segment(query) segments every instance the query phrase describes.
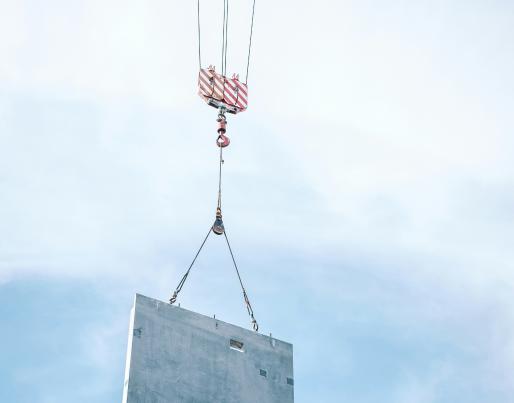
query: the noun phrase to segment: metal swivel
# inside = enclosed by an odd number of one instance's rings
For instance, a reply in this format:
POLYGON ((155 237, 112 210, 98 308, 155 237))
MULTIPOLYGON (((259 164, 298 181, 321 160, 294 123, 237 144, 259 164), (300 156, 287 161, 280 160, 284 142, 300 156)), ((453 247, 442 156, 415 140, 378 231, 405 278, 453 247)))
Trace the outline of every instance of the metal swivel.
POLYGON ((218 121, 218 128, 217 130, 219 134, 224 134, 226 131, 226 118, 224 114, 222 113, 221 112, 218 116, 217 123, 218 121))
POLYGON ((222 235, 224 232, 224 225, 223 225, 221 209, 218 206, 216 213, 216 218, 214 223, 212 227, 213 232, 218 235, 222 235))

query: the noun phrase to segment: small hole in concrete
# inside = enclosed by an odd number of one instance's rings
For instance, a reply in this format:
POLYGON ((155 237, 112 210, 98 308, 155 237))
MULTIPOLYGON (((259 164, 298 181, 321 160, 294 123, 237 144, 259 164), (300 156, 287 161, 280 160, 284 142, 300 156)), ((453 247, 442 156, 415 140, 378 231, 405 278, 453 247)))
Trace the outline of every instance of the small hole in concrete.
POLYGON ((231 348, 238 351, 243 352, 244 352, 243 347, 243 343, 239 341, 232 339, 230 339, 230 348, 231 348))
POLYGON ((260 369, 260 375, 264 377, 267 377, 267 371, 262 369, 260 369))
POLYGON ((287 384, 290 385, 294 385, 294 381, 293 378, 291 378, 287 377, 287 384))

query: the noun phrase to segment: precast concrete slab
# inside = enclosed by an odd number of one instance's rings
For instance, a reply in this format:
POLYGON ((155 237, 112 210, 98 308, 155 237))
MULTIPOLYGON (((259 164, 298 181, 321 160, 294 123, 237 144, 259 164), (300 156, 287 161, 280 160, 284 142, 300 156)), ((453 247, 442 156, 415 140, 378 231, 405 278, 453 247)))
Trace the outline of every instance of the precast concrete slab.
POLYGON ((292 344, 220 321, 155 299, 136 294, 131 314, 125 376, 123 403, 294 403, 293 358, 292 344))

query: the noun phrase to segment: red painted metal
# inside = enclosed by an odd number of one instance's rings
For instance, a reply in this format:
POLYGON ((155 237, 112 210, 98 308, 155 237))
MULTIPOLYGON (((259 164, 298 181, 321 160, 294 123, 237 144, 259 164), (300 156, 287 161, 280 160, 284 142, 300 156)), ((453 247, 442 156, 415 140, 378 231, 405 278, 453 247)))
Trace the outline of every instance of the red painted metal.
POLYGON ((216 72, 214 66, 210 66, 206 69, 200 69, 198 81, 199 95, 211 106, 218 108, 224 108, 227 112, 235 114, 246 110, 248 103, 248 90, 247 85, 239 81, 238 76, 234 74, 232 78, 228 78, 216 72))
POLYGON ((225 137, 226 129, 226 119, 224 115, 225 114, 220 113, 217 120, 218 124, 218 130, 217 130, 219 135, 216 141, 217 145, 220 147, 226 147, 230 144, 230 140, 226 135, 225 137))
POLYGON ((226 136, 224 134, 220 134, 217 139, 216 144, 217 142, 218 147, 223 147, 221 148, 227 147, 230 143, 230 139, 226 136))

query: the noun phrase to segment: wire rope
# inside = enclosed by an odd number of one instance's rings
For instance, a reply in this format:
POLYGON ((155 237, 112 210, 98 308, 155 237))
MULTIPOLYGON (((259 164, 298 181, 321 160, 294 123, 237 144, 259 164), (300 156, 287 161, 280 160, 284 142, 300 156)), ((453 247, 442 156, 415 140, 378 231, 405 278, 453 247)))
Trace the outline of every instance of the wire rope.
POLYGON ((226 12, 225 31, 225 46, 224 63, 224 67, 223 71, 224 71, 223 75, 225 76, 227 72, 227 64, 228 44, 228 30, 229 10, 229 0, 226 0, 226 12))
POLYGON ((245 84, 247 84, 248 80, 251 51, 253 34, 254 19, 255 13, 255 6, 256 0, 253 0, 252 12, 251 23, 250 33, 249 44, 247 62, 245 84))
POLYGON ((202 66, 201 59, 201 32, 200 13, 200 0, 197 0, 197 18, 198 38, 198 52, 199 64, 199 68, 200 70, 202 66))
POLYGON ((207 234, 202 243, 195 256, 188 269, 182 278, 172 296, 170 299, 170 303, 172 304, 177 301, 176 300, 191 270, 196 260, 207 240, 209 236, 212 231, 212 227, 211 225, 207 234))
POLYGON ((233 252, 225 230, 224 235, 235 269, 242 289, 244 299, 248 313, 251 319, 253 329, 258 332, 259 327, 257 322, 254 316, 254 313, 250 302, 243 284, 233 252))
POLYGON ((219 163, 219 169, 218 198, 218 202, 217 207, 221 209, 221 204, 222 184, 222 166, 224 162, 223 157, 223 147, 218 147, 220 148, 219 163))
POLYGON ((226 0, 224 0, 223 3, 223 14, 222 35, 222 39, 221 60, 221 72, 223 76, 224 74, 224 68, 225 48, 225 38, 226 30, 225 32, 226 16, 226 0))

